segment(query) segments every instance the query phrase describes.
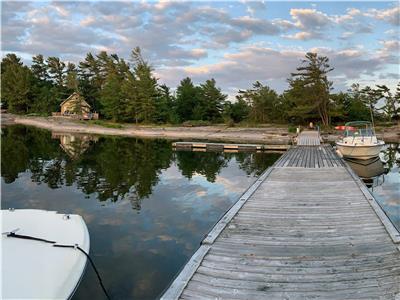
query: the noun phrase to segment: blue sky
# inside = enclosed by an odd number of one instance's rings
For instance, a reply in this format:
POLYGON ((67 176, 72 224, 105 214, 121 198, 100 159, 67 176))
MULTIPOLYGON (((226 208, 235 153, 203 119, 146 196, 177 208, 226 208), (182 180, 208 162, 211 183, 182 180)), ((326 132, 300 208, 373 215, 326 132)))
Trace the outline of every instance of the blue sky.
POLYGON ((131 51, 135 46, 140 46, 145 57, 153 66, 160 82, 175 88, 184 77, 190 76, 197 84, 214 77, 223 91, 233 97, 239 89, 249 88, 254 81, 258 80, 281 92, 288 86, 286 80, 300 63, 306 52, 312 51, 329 57, 334 70, 331 75, 336 90, 346 90, 354 81, 363 85, 386 84, 393 88, 399 80, 399 2, 386 1, 376 2, 294 2, 232 1, 208 2, 204 1, 192 2, 133 2, 129 1, 32 2, 2 1, 2 53, 15 52, 28 63, 31 56, 40 53, 46 56, 57 56, 66 61, 78 62, 84 58, 87 52, 95 53, 104 50, 128 59, 131 51))

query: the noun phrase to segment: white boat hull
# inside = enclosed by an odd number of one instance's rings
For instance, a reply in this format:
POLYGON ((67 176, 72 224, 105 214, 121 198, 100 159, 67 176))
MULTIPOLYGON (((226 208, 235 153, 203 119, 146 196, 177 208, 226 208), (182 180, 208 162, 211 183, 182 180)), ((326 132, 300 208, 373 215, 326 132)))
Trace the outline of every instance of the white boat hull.
MULTIPOLYGON (((63 248, 55 247, 50 243, 12 237, 2 234, 1 242, 2 258, 1 280, 2 284, 0 291, 1 299, 69 299, 73 294, 84 272, 87 260, 86 256, 78 250, 73 248, 63 248)), ((14 234, 24 235, 54 241, 58 244, 69 245, 77 244, 88 254, 90 246, 89 234, 86 225, 81 216, 77 215, 65 215, 50 211, 27 209, 19 209, 14 211, 2 210, 0 216, 2 229, 2 233, 18 230, 14 234)))
POLYGON ((358 176, 363 179, 367 179, 379 176, 383 174, 384 172, 384 166, 379 157, 376 157, 369 160, 361 160, 349 159, 345 159, 347 163, 358 176))
POLYGON ((339 151, 345 157, 364 160, 376 157, 378 157, 380 152, 384 145, 384 142, 373 145, 362 145, 346 144, 337 142, 336 144, 338 152, 339 151))

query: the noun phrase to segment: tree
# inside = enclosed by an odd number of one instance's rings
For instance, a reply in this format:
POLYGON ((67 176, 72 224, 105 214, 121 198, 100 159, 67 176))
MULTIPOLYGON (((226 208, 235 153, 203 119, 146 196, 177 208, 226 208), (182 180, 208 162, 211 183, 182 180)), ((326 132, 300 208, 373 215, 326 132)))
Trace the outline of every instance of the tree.
POLYGON ((90 51, 86 56, 84 60, 80 62, 78 66, 79 88, 80 93, 82 94, 88 103, 92 105, 92 107, 98 110, 101 110, 101 104, 99 100, 100 96, 100 92, 105 79, 100 74, 99 63, 90 51))
POLYGON ((188 77, 182 80, 181 80, 180 84, 177 88, 176 97, 176 113, 178 117, 180 122, 183 122, 188 120, 192 120, 194 115, 193 112, 194 108, 198 102, 199 95, 199 91, 197 87, 195 87, 191 79, 188 77))
POLYGON ((263 123, 275 121, 281 117, 279 111, 280 100, 278 94, 273 90, 267 86, 262 85, 258 80, 253 84, 253 88, 245 91, 240 90, 237 99, 245 101, 248 105, 250 109, 249 113, 249 117, 251 121, 259 123, 263 123))
POLYGON ((332 88, 332 83, 327 79, 327 74, 333 70, 329 64, 329 59, 324 56, 318 56, 317 53, 312 53, 310 52, 306 54, 305 58, 302 62, 302 65, 298 67, 296 73, 291 73, 291 77, 288 81, 290 86, 289 94, 294 102, 294 106, 290 114, 293 116, 304 119, 313 118, 315 115, 319 117, 323 125, 329 125, 330 121, 330 110, 331 106, 330 95, 330 91, 332 88))
POLYGON ((396 90, 396 92, 394 96, 395 103, 396 109, 396 113, 395 118, 396 118, 398 123, 400 123, 400 81, 397 85, 396 90))
POLYGON ((140 109, 139 104, 137 92, 137 85, 135 76, 132 72, 128 71, 126 75, 126 79, 122 81, 121 90, 121 100, 123 104, 124 108, 124 120, 128 121, 133 120, 137 123, 139 122, 139 113, 140 109))
POLYGON ((395 95, 392 94, 390 89, 385 85, 377 85, 376 94, 382 99, 384 99, 384 104, 382 108, 383 111, 387 118, 389 122, 391 122, 393 118, 398 119, 399 119, 400 113, 400 94, 399 96, 400 82, 397 86, 397 90, 395 95))
POLYGON ((159 123, 176 123, 177 121, 177 117, 175 113, 175 107, 174 98, 172 94, 171 96, 170 88, 164 84, 158 87, 158 96, 156 102, 156 110, 155 121, 159 123))
POLYGON ((10 112, 17 113, 27 113, 31 104, 32 98, 33 75, 28 67, 24 66, 19 58, 14 54, 7 54, 2 61, 1 99, 1 100, 8 108, 10 112))
POLYGON ((221 114, 225 100, 226 100, 227 96, 221 92, 221 89, 216 87, 216 83, 214 79, 205 81, 205 83, 200 85, 198 102, 195 108, 197 115, 196 119, 205 120, 215 122, 221 119, 221 114))
POLYGON ((110 73, 106 79, 105 83, 100 95, 100 100, 102 107, 101 113, 107 118, 114 120, 112 121, 117 121, 121 120, 121 116, 123 115, 123 108, 120 101, 121 99, 121 90, 120 79, 118 75, 114 73, 110 73))
POLYGON ((47 61, 48 70, 50 74, 50 77, 55 83, 58 87, 62 87, 64 85, 65 71, 65 63, 60 60, 59 58, 55 57, 48 57, 46 63, 47 61))
POLYGON ((59 96, 59 90, 50 80, 49 70, 43 55, 39 54, 32 57, 32 61, 31 70, 34 78, 32 91, 33 97, 31 108, 32 112, 40 113, 44 113, 48 114, 58 109, 57 105, 58 103, 57 99, 59 96))
POLYGON ((157 80, 153 75, 153 68, 143 59, 140 48, 136 47, 131 53, 132 59, 134 63, 134 74, 136 81, 137 104, 140 108, 138 112, 139 117, 143 122, 147 123, 153 121, 155 116, 155 102, 158 94, 157 89, 158 85, 157 80))
POLYGON ((69 91, 69 93, 74 92, 78 92, 79 81, 78 80, 78 73, 75 64, 71 63, 68 63, 67 66, 65 83, 66 85, 66 87, 69 91))
POLYGON ((45 61, 43 55, 39 54, 37 55, 32 57, 32 63, 31 68, 32 72, 35 77, 36 78, 41 81, 45 81, 49 79, 48 72, 47 74, 48 68, 48 66, 47 66, 45 61))
POLYGON ((248 105, 244 99, 240 97, 237 97, 237 101, 233 103, 227 101, 224 106, 224 118, 229 118, 227 119, 234 121, 232 122, 238 123, 244 120, 248 117, 250 110, 249 106, 248 105))

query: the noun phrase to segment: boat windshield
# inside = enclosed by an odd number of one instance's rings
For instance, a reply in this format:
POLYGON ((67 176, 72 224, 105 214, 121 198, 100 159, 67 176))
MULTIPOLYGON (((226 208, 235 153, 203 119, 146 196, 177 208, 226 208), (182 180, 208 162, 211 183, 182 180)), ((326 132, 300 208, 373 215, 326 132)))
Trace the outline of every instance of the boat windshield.
POLYGON ((350 122, 345 124, 345 137, 356 137, 360 136, 361 137, 370 137, 375 135, 375 134, 370 122, 363 122, 359 121, 361 122, 350 122))

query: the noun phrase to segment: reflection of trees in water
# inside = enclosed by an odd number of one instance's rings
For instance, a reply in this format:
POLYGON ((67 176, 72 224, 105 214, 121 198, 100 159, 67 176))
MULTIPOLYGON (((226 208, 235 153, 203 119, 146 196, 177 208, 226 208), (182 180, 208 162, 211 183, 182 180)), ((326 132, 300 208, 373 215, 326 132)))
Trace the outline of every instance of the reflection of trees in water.
POLYGON ((387 147, 382 151, 381 152, 382 158, 386 165, 389 170, 396 166, 400 168, 400 144, 390 143, 392 144, 387 144, 387 147))
POLYGON ((281 156, 281 153, 267 153, 269 154, 261 153, 250 153, 252 154, 244 153, 237 153, 236 158, 240 164, 240 168, 244 170, 248 175, 253 174, 259 176, 281 156))
POLYGON ((177 165, 183 175, 189 179, 191 179, 194 174, 199 174, 204 176, 209 182, 214 182, 221 169, 226 166, 229 159, 224 153, 212 152, 176 152, 176 159, 177 165))
MULTIPOLYGON (((18 174, 29 169, 32 174, 31 178, 33 182, 45 183, 51 188, 57 188, 74 184, 86 194, 97 194, 97 198, 101 201, 109 200, 114 201, 127 197, 135 208, 140 208, 140 200, 152 193, 152 188, 157 182, 162 169, 169 168, 172 152, 171 148, 166 141, 143 140, 124 138, 100 138, 99 142, 91 144, 91 148, 85 148, 86 152, 79 156, 70 157, 70 153, 66 153, 60 148, 57 140, 52 139, 49 132, 32 128, 17 126, 11 126, 3 130, 2 137, 2 175, 6 183, 10 183, 18 179, 18 174)), ((83 145, 77 138, 73 143, 83 145)))
POLYGON ((48 166, 50 160, 57 159, 59 158, 60 152, 59 143, 50 139, 50 134, 48 131, 22 126, 10 126, 2 129, 1 146, 1 173, 6 183, 14 182, 18 175, 20 173, 30 169, 34 174, 40 170, 42 170, 48 166))
POLYGON ((199 174, 205 177, 209 182, 214 182, 216 177, 232 158, 236 158, 240 167, 248 174, 254 174, 258 175, 275 161, 279 155, 255 153, 227 153, 209 152, 205 153, 191 152, 178 152, 173 155, 170 143, 166 141, 115 137, 100 138, 95 143, 88 135, 83 138, 78 136, 67 138, 72 141, 67 145, 68 151, 60 147, 60 140, 51 138, 50 132, 33 128, 21 126, 11 126, 3 129, 1 148, 1 173, 6 183, 11 183, 17 179, 19 173, 30 170, 32 181, 39 184, 44 183, 53 189, 74 184, 87 195, 96 194, 99 201, 117 201, 123 199, 131 202, 132 208, 140 210, 142 199, 150 195, 154 186, 158 183, 161 172, 169 167, 172 161, 176 161, 178 167, 184 176, 190 179, 195 174, 199 174), (78 145, 78 149, 72 149, 73 145, 78 145))
POLYGON ((213 182, 216 180, 216 176, 220 173, 221 169, 227 166, 228 162, 233 158, 236 158, 240 168, 245 171, 248 175, 252 174, 259 176, 264 170, 270 166, 282 155, 278 153, 272 153, 264 154, 266 153, 244 152, 233 153, 215 152, 176 152, 176 159, 178 167, 184 176, 191 179, 194 174, 199 174, 205 176, 208 181, 213 182))

